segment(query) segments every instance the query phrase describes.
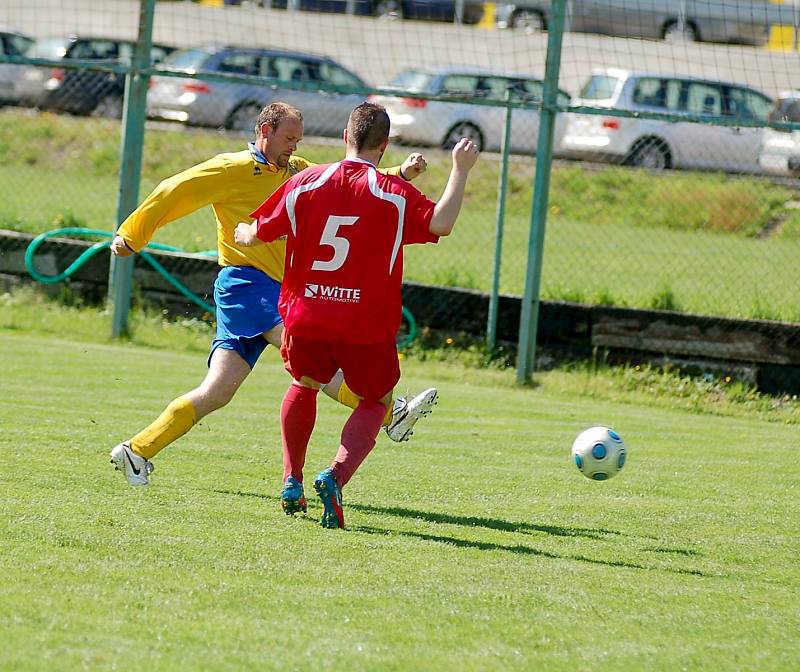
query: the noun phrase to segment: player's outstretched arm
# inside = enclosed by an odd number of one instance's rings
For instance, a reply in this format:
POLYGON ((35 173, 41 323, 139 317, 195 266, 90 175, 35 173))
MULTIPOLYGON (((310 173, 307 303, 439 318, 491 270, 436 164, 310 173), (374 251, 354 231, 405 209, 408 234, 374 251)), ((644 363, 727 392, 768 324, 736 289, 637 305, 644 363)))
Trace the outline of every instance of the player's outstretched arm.
POLYGON ((474 143, 463 137, 452 150, 452 166, 448 181, 442 196, 436 204, 429 228, 430 232, 439 236, 445 236, 451 233, 461 208, 468 174, 478 159, 478 150, 474 143))
POLYGON ((262 240, 257 237, 257 222, 255 221, 249 224, 243 222, 239 223, 234 231, 234 238, 237 245, 244 247, 249 247, 264 244, 262 240))

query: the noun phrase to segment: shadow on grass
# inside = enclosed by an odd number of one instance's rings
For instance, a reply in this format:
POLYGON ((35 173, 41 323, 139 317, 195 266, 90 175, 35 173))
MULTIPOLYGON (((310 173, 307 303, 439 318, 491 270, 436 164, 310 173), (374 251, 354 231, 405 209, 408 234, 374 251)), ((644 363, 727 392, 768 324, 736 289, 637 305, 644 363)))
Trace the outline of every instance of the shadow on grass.
POLYGON ((709 578, 719 576, 714 574, 708 574, 698 570, 669 567, 648 566, 620 560, 603 560, 591 558, 583 555, 562 555, 537 549, 521 544, 507 545, 488 542, 466 540, 457 538, 423 533, 418 532, 390 530, 365 526, 356 526, 349 528, 351 531, 383 536, 401 536, 441 543, 460 548, 475 549, 485 551, 503 551, 523 555, 539 556, 551 559, 576 561, 608 566, 651 571, 663 571, 678 574, 704 577, 709 578))
POLYGON ((347 507, 363 512, 397 516, 404 518, 412 518, 439 524, 450 524, 468 527, 482 527, 495 530, 518 533, 545 533, 550 535, 568 537, 586 537, 594 539, 603 539, 608 535, 625 535, 621 532, 602 528, 592 528, 566 527, 518 522, 489 518, 469 516, 458 516, 449 514, 416 510, 400 507, 382 507, 351 503, 347 507))

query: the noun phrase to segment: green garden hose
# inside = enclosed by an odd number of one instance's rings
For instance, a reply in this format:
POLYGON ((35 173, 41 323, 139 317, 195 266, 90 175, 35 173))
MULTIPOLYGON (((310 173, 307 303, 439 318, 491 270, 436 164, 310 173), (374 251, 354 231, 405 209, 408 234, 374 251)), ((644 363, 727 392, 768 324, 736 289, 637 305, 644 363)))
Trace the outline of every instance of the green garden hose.
MULTIPOLYGON (((40 273, 35 267, 34 256, 37 249, 46 239, 56 236, 81 235, 89 235, 105 237, 113 239, 115 234, 111 232, 81 227, 67 227, 53 230, 41 234, 32 240, 26 249, 24 260, 26 268, 31 276, 36 280, 44 284, 54 284, 69 278, 93 256, 111 245, 111 240, 96 243, 79 255, 63 272, 51 276, 40 273)), ((176 252, 182 252, 179 248, 157 243, 150 243, 140 252, 140 256, 152 266, 159 274, 185 297, 209 313, 214 314, 215 308, 190 290, 166 270, 152 255, 148 253, 147 249, 176 252)), ((213 250, 199 253, 204 256, 215 257, 217 253, 213 250)))
MULTIPOLYGON (((55 284, 69 278, 93 256, 111 245, 111 240, 97 242, 83 252, 62 272, 56 275, 45 275, 37 270, 34 261, 35 253, 39 246, 49 238, 57 236, 82 235, 90 235, 113 239, 115 234, 111 232, 81 227, 66 227, 49 231, 39 235, 31 241, 26 250, 24 260, 27 271, 37 281, 44 284, 55 284)), ((185 297, 209 313, 214 314, 216 308, 190 290, 162 266, 155 257, 147 252, 148 249, 164 251, 183 252, 180 248, 158 243, 149 243, 139 254, 148 263, 168 282, 185 297)), ((398 340, 398 348, 404 348, 411 344, 417 336, 417 326, 412 314, 407 308, 402 307, 402 315, 408 326, 407 334, 398 340)), ((210 250, 198 254, 208 257, 217 257, 217 251, 210 250)))

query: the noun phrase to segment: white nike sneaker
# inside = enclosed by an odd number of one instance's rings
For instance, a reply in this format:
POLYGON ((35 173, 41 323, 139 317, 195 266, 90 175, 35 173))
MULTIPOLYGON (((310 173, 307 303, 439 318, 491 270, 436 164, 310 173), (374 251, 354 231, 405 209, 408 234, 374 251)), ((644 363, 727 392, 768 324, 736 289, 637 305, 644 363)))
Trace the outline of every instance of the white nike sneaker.
POLYGON ((114 464, 115 470, 122 471, 125 475, 130 485, 135 486, 145 486, 149 484, 149 475, 154 469, 153 463, 133 452, 128 443, 120 443, 110 451, 111 463, 114 464))
POLYGON ((396 442, 406 442, 413 433, 413 428, 419 419, 429 414, 438 400, 438 392, 436 388, 428 388, 409 401, 403 397, 397 398, 394 402, 391 422, 384 428, 390 439, 396 442))

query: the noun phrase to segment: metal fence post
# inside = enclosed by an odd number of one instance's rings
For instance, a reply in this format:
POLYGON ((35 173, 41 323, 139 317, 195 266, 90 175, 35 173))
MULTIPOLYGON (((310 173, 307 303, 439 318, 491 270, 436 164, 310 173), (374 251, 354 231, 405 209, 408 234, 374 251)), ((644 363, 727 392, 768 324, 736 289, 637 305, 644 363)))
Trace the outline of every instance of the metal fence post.
POLYGON ((558 86, 566 0, 554 0, 552 4, 552 15, 548 33, 548 43, 545 75, 536 160, 536 167, 525 283, 520 322, 517 365, 517 383, 524 383, 529 380, 534 368, 538 323, 540 286, 543 263, 543 253, 551 171, 554 127, 557 112, 558 86))
MULTIPOLYGON (((140 0, 140 12, 138 34, 131 67, 126 76, 123 115, 123 128, 121 142, 121 157, 116 229, 137 206, 146 113, 146 100, 149 76, 141 73, 150 67, 155 0, 140 0)), ((112 255, 109 273, 109 299, 113 304, 112 338, 127 333, 133 275, 134 257, 120 258, 112 255)))
POLYGON ((506 90, 505 99, 506 103, 501 154, 501 162, 496 213, 495 251, 492 287, 489 302, 487 325, 487 346, 492 351, 496 346, 496 341, 499 295, 499 289, 504 228, 505 208, 507 189, 513 109, 510 104, 511 96, 511 87, 506 90))

